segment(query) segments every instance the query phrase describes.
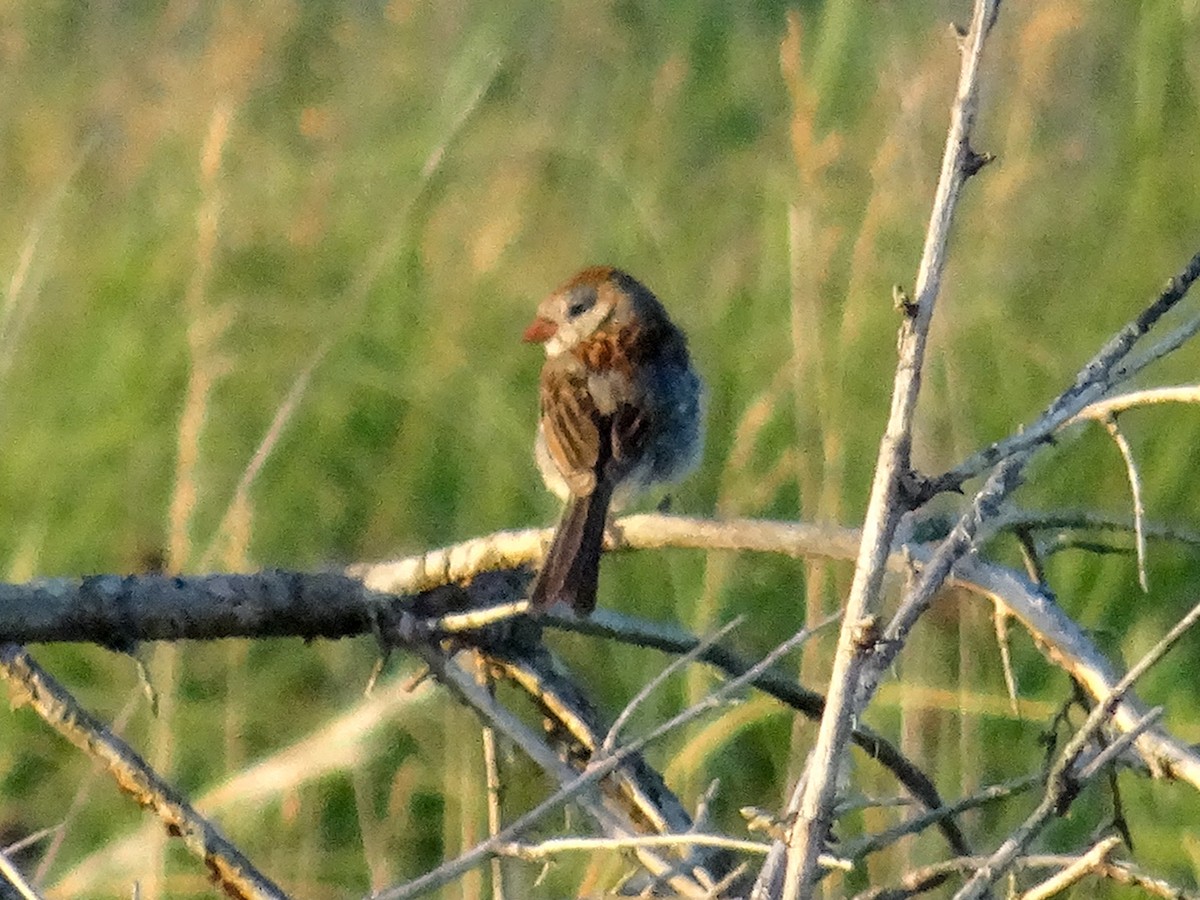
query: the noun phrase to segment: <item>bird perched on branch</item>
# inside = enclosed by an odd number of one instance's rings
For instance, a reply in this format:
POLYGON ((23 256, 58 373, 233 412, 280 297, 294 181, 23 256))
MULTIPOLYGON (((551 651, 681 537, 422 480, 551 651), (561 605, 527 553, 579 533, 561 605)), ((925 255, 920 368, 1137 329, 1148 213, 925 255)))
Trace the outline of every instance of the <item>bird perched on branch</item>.
POLYGON ((690 362, 685 336, 671 321, 656 295, 627 272, 599 265, 581 271, 541 302, 523 340, 543 344, 547 357, 540 375, 540 417, 535 444, 535 457, 546 485, 567 503, 545 561, 532 586, 531 603, 540 611, 562 600, 583 616, 595 608, 599 562, 608 509, 622 506, 647 486, 680 480, 698 464, 703 442, 702 385, 690 362))

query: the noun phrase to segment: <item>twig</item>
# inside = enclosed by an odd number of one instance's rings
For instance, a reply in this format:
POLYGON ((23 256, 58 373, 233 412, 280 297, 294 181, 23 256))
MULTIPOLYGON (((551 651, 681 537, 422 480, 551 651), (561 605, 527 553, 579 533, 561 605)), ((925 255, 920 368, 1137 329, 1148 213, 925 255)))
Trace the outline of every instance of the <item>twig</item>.
POLYGON ((119 785, 143 805, 152 808, 172 833, 181 837, 188 849, 201 858, 212 876, 238 896, 268 900, 287 900, 284 892, 256 869, 248 859, 170 785, 161 778, 124 742, 111 733, 103 724, 77 705, 69 693, 50 676, 18 645, 0 644, 0 670, 18 694, 18 699, 28 703, 51 726, 78 747, 106 765, 119 785))
MULTIPOLYGON (((853 900, 904 900, 932 890, 944 883, 949 876, 955 873, 972 871, 984 862, 980 857, 956 857, 914 870, 903 877, 898 886, 877 886, 854 896, 853 900)), ((1157 882, 1144 876, 1125 863, 1110 862, 1102 864, 1096 873, 1123 884, 1137 884, 1152 892, 1176 900, 1196 900, 1197 895, 1179 889, 1164 882, 1157 882)), ((1016 858, 1014 868, 1022 870, 1061 868, 1074 864, 1080 857, 1076 855, 1040 854, 1016 858)))
POLYGON ((1096 704, 1084 723, 1064 748, 1048 776, 1046 792, 1038 806, 979 869, 955 896, 955 900, 969 900, 983 896, 1032 838, 1053 815, 1061 815, 1073 800, 1082 782, 1071 771, 1082 751, 1112 715, 1122 696, 1144 672, 1157 662, 1200 617, 1200 604, 1197 604, 1148 652, 1126 674, 1103 701, 1096 704))
POLYGON ((1077 375, 1073 385, 1057 397, 1034 423, 1018 432, 981 450, 942 475, 930 480, 926 488, 928 493, 959 489, 964 482, 990 469, 1001 461, 1017 453, 1030 450, 1049 441, 1056 431, 1093 403, 1099 402, 1111 387, 1139 371, 1151 362, 1176 349, 1200 329, 1200 317, 1173 332, 1135 362, 1125 362, 1139 340, 1184 298, 1192 284, 1200 277, 1200 252, 1199 250, 1167 284, 1157 298, 1132 321, 1111 338, 1077 375))
MULTIPOLYGON (((951 225, 963 186, 984 161, 969 145, 978 103, 978 76, 983 47, 1000 0, 977 0, 970 35, 966 45, 937 189, 915 288, 915 311, 905 310, 890 415, 880 447, 863 532, 863 537, 833 665, 825 713, 802 778, 786 808, 797 817, 789 838, 783 897, 787 900, 810 896, 817 869, 817 859, 826 838, 835 797, 836 772, 848 738, 863 652, 862 630, 879 609, 879 593, 895 530, 903 511, 904 479, 909 476, 912 421, 920 386, 925 347, 939 289, 951 225)), ((773 866, 767 865, 755 888, 765 887, 774 876, 773 866)))
POLYGON ((528 600, 523 599, 508 603, 495 605, 462 613, 452 613, 423 621, 420 626, 432 634, 441 634, 446 635, 476 630, 527 614, 532 606, 528 600))
MULTIPOLYGON (((934 889, 943 883, 951 873, 974 871, 984 860, 971 857, 959 857, 930 865, 909 873, 902 881, 900 887, 876 887, 855 896, 854 900, 903 900, 934 889)), ((1127 862, 1102 861, 1096 868, 1095 874, 1120 884, 1138 887, 1144 891, 1171 900, 1200 900, 1200 894, 1147 875, 1127 862)), ((1078 856, 1040 854, 1018 858, 1014 863, 1014 868, 1025 870, 1068 867, 1078 861, 1078 856)))
MULTIPOLYGON (((699 845, 728 849, 753 854, 765 854, 771 846, 764 842, 733 838, 718 834, 690 833, 683 835, 643 835, 617 839, 568 837, 550 839, 534 844, 509 843, 498 848, 498 854, 534 861, 569 852, 590 852, 598 850, 621 850, 640 847, 665 847, 699 845)), ((844 860, 838 860, 835 864, 848 868, 844 860)))
MULTIPOLYGON (((493 838, 502 829, 502 787, 495 729, 485 724, 482 728, 482 742, 486 781, 488 833, 493 838)), ((497 856, 490 861, 491 879, 491 891, 493 900, 504 900, 505 895, 502 860, 497 856)), ((477 679, 494 699, 495 693, 495 685, 485 656, 481 652, 476 657, 477 679)))
POLYGON ((497 851, 499 847, 511 842, 548 812, 580 793, 616 769, 624 759, 665 734, 693 720, 731 694, 750 684, 779 659, 806 641, 812 634, 806 630, 802 630, 777 647, 743 675, 726 682, 705 698, 643 736, 620 748, 612 754, 590 766, 553 795, 505 828, 497 835, 479 844, 459 857, 410 882, 375 895, 374 900, 399 900, 426 892, 449 882, 497 851))
MULTIPOLYGON (((1020 532, 1086 530, 1131 533, 1134 529, 1134 523, 1130 520, 1108 516, 1091 511, 1077 510, 1066 510, 1054 512, 1042 512, 1010 508, 1001 514, 992 531, 993 536, 1001 532, 1013 532, 1019 536, 1020 532)), ((1142 528, 1148 539, 1177 542, 1195 548, 1200 547, 1200 533, 1185 528, 1147 521, 1142 528)), ((1041 580, 1031 575, 1035 581, 1041 580)))
POLYGON ((1090 781, 1098 772, 1131 747, 1140 735, 1158 722, 1164 714, 1164 707, 1158 706, 1146 713, 1133 728, 1123 733, 1086 764, 1075 777, 1081 784, 1090 781))
POLYGON ((858 860, 884 849, 902 838, 912 834, 916 834, 941 821, 958 816, 962 813, 1016 795, 1032 788, 1041 782, 1041 776, 1035 775, 991 786, 958 801, 913 817, 908 820, 877 834, 869 835, 846 844, 840 848, 843 856, 853 860, 858 860))
POLYGON ((1109 861, 1100 867, 1097 874, 1117 883, 1139 888, 1146 893, 1173 900, 1200 900, 1200 894, 1193 890, 1188 890, 1147 874, 1128 862, 1117 862, 1109 861))
MULTIPOLYGON (((388 682, 369 699, 362 700, 313 731, 226 779, 197 798, 195 805, 217 817, 270 808, 279 798, 334 773, 364 770, 378 746, 379 733, 395 720, 429 707, 434 696, 432 692, 414 695, 401 684, 388 682)), ((113 892, 111 886, 117 878, 122 883, 143 864, 148 836, 162 827, 158 822, 149 822, 118 839, 111 840, 74 864, 48 888, 57 897, 91 897, 113 892)))
POLYGON ((1071 864, 1022 895, 1020 900, 1046 900, 1075 884, 1090 874, 1098 874, 1115 848, 1122 842, 1118 836, 1109 836, 1099 841, 1086 853, 1071 864))
POLYGON ((710 649, 745 621, 745 616, 737 616, 708 637, 696 643, 695 647, 673 660, 653 678, 629 701, 613 723, 598 750, 597 755, 603 757, 612 751, 620 731, 641 703, 674 673, 689 663, 701 657, 710 649))
MULTIPOLYGON (((85 807, 91 791, 105 767, 97 761, 92 767, 86 777, 80 780, 71 801, 58 826, 53 829, 54 835, 50 843, 42 855, 33 877, 34 883, 40 886, 54 866, 69 831, 85 807)), ((121 735, 135 712, 143 695, 141 690, 135 689, 130 692, 125 704, 112 721, 110 729, 114 734, 121 735)))
MULTIPOLYGON (((601 778, 615 770, 626 758, 638 752, 650 738, 644 738, 621 749, 596 767, 579 774, 562 762, 541 737, 488 695, 463 668, 435 648, 413 647, 436 674, 441 682, 455 691, 481 716, 529 755, 534 762, 559 782, 561 789, 536 807, 481 843, 414 880, 371 895, 376 900, 396 900, 417 895, 450 882, 494 855, 498 847, 512 841, 546 814, 569 800, 577 801, 610 835, 627 836, 635 830, 625 817, 593 797, 590 788, 601 778)), ((699 896, 705 891, 687 876, 676 875, 671 878, 671 888, 685 896, 699 896)), ((669 873, 672 867, 649 850, 643 850, 640 857, 653 874, 669 873)))
POLYGON ((1146 541, 1144 528, 1145 512, 1141 479, 1131 447, 1119 427, 1115 413, 1110 413, 1103 418, 1103 424, 1116 445, 1122 457, 1126 469, 1131 491, 1134 512, 1135 544, 1137 556, 1139 583, 1144 593, 1149 592, 1146 564, 1146 541))
MULTIPOLYGON (((549 616, 546 620, 559 628, 621 641, 673 653, 687 653, 700 643, 697 638, 675 626, 632 619, 610 610, 600 610, 584 621, 571 616, 549 616)), ((942 808, 942 801, 934 783, 892 743, 867 726, 860 724, 852 731, 851 740, 869 758, 890 771, 912 796, 929 809, 936 810, 942 808)), ((754 686, 813 720, 818 720, 824 708, 824 696, 805 688, 792 677, 768 670, 753 681, 754 686)), ((706 663, 733 677, 741 676, 751 667, 749 662, 721 645, 714 645, 699 657, 706 663)), ((954 853, 967 856, 971 851, 953 819, 944 819, 938 823, 954 853)), ((840 616, 831 616, 809 629, 814 635, 839 620, 840 616)), ((852 552, 853 541, 846 541, 847 553, 852 552)))
POLYGON ((986 529, 991 528, 1005 499, 1020 482, 1022 468, 1031 451, 1024 451, 1004 460, 996 469, 947 537, 928 558, 915 584, 908 592, 868 658, 863 663, 855 701, 855 709, 863 709, 876 689, 881 678, 903 646, 909 632, 950 577, 955 566, 968 550, 981 540, 986 529))
POLYGON ((0 878, 10 886, 15 894, 24 900, 43 900, 41 894, 30 884, 4 851, 0 851, 0 878))
POLYGON ((1196 384, 1165 386, 1129 392, 1105 398, 1089 405, 1083 409, 1075 416, 1065 422, 1063 428, 1085 419, 1104 421, 1109 415, 1118 415, 1132 409, 1168 403, 1200 403, 1200 385, 1196 384))

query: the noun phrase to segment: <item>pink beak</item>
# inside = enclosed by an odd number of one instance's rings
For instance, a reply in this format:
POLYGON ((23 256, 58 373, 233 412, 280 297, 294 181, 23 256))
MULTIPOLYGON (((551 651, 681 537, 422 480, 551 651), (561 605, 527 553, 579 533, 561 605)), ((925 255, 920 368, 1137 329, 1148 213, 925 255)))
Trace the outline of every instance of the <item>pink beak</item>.
POLYGON ((543 343, 553 337, 557 331, 557 324, 545 318, 539 316, 535 318, 523 333, 523 341, 533 343, 543 343))

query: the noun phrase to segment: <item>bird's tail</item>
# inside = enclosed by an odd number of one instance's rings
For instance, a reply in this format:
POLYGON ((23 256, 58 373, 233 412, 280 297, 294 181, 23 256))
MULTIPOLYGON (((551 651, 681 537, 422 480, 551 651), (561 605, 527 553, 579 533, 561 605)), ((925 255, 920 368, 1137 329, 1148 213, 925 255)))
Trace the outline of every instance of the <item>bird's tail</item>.
POLYGON ((570 605, 579 616, 588 616, 596 606, 599 564, 608 509, 613 491, 605 479, 601 479, 591 494, 570 499, 558 526, 544 563, 534 582, 530 599, 535 610, 542 611, 560 600, 570 605))

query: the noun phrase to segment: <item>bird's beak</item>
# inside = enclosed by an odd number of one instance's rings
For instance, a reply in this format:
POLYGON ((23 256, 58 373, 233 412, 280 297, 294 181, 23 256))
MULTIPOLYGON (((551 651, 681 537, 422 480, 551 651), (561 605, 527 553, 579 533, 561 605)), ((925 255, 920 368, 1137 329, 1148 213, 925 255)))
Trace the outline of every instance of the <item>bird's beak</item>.
POLYGON ((541 316, 535 318, 523 333, 523 341, 531 343, 543 343, 551 338, 556 334, 558 327, 556 323, 541 316))

